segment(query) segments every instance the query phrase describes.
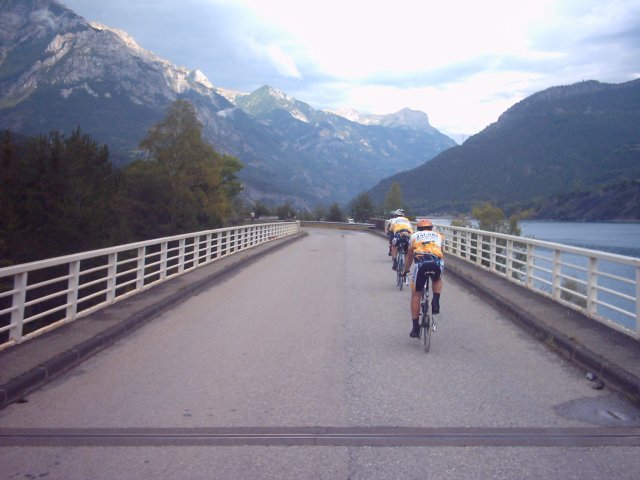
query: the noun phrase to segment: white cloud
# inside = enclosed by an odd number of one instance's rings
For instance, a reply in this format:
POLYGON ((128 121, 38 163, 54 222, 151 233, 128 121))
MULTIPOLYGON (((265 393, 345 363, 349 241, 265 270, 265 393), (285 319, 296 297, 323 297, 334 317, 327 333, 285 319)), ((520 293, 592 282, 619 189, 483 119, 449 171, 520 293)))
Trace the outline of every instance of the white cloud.
POLYGON ((336 109, 347 106, 371 113, 390 113, 407 107, 426 111, 433 126, 447 132, 474 134, 497 119, 500 114, 522 98, 549 87, 591 79, 615 83, 636 79, 640 70, 640 0, 395 0, 391 3, 366 0, 188 0, 178 3, 168 0, 147 1, 137 0, 69 0, 64 2, 83 16, 129 32, 143 47, 178 64, 202 70, 215 86, 246 91, 268 83, 318 108, 336 109))
POLYGON ((298 70, 292 57, 284 53, 278 45, 271 44, 266 47, 267 54, 280 73, 286 76, 297 78, 302 78, 301 74, 298 70))

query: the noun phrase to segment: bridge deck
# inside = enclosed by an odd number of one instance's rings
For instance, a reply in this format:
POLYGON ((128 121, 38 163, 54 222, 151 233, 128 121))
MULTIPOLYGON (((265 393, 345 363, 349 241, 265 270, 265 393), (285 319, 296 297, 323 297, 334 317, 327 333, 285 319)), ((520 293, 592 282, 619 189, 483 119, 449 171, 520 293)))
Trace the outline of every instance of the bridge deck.
MULTIPOLYGON (((37 338, 0 352, 0 407, 18 399, 117 340, 163 311, 188 298, 198 291, 212 284, 235 269, 240 268, 248 261, 305 236, 304 232, 292 238, 278 241, 232 256, 171 281, 37 338)), ((505 312, 512 319, 553 348, 588 371, 593 372, 609 386, 622 392, 636 402, 640 402, 640 347, 637 341, 595 322, 580 314, 459 259, 447 257, 447 271, 479 295, 505 312)))
MULTIPOLYGON (((427 355, 416 340, 409 337, 408 292, 396 290, 384 239, 370 233, 309 228, 303 238, 279 244, 285 248, 246 251, 171 281, 82 320, 8 350, 0 356, 0 372, 10 385, 13 398, 25 397, 0 411, 0 470, 10 477, 45 476, 58 479, 235 478, 361 478, 384 480, 393 478, 538 479, 636 479, 640 438, 640 409, 609 389, 593 390, 583 368, 577 368, 513 323, 518 317, 541 329, 540 317, 555 320, 545 343, 563 345, 562 338, 574 337, 584 347, 592 332, 562 309, 498 281, 490 274, 449 259, 439 327, 427 355), (147 318, 151 321, 28 395, 24 389, 39 387, 45 374, 69 367, 104 343, 117 339, 147 318), (16 380, 18 363, 28 373, 16 380), (485 295, 500 307, 485 302, 485 295)), ((592 347, 605 349, 603 356, 634 378, 636 345, 605 331, 592 347), (612 357, 620 350, 630 349, 628 357, 612 357)), ((603 364, 596 351, 582 355, 583 361, 603 364)))

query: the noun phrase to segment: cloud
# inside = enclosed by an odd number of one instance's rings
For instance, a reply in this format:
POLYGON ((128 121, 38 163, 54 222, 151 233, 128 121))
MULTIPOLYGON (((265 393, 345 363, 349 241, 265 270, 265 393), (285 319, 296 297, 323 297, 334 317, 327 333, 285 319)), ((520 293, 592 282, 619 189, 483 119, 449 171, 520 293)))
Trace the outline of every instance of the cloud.
POLYGON ((249 92, 267 83, 317 108, 336 109, 347 106, 371 113, 390 113, 405 107, 426 111, 433 125, 444 131, 477 133, 522 98, 547 88, 590 79, 614 83, 636 79, 640 73, 640 1, 634 0, 539 0, 519 3, 512 0, 452 0, 444 2, 417 0, 395 0, 391 4, 361 0, 330 0, 301 2, 296 0, 161 0, 69 0, 65 3, 85 17, 129 32, 141 46, 176 64, 203 71, 215 86, 249 92))
POLYGON ((276 70, 280 74, 286 77, 290 77, 302 79, 302 75, 299 71, 292 57, 284 52, 279 45, 273 43, 266 45, 262 45, 251 39, 252 40, 246 40, 247 44, 252 50, 258 59, 262 60, 266 59, 276 70))

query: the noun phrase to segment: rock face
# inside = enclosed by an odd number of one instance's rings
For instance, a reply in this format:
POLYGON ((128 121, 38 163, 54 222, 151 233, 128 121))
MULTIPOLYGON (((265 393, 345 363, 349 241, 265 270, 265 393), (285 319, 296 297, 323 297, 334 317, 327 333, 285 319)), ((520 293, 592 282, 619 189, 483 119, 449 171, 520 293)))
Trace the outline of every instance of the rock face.
POLYGON ((97 140, 108 145, 114 164, 124 164, 139 154, 138 145, 151 126, 163 118, 169 104, 179 98, 187 98, 196 107, 206 138, 218 151, 238 157, 245 166, 240 175, 248 198, 277 202, 289 201, 299 208, 334 202, 345 202, 385 177, 420 165, 456 143, 429 125, 427 114, 406 110, 387 116, 372 116, 358 123, 332 113, 317 110, 270 87, 264 87, 250 94, 219 92, 200 71, 177 67, 141 47, 125 32, 87 21, 53 0, 10 0, 4 2, 0 17, 0 128, 27 135, 46 133, 52 130, 71 131, 79 126, 97 140))

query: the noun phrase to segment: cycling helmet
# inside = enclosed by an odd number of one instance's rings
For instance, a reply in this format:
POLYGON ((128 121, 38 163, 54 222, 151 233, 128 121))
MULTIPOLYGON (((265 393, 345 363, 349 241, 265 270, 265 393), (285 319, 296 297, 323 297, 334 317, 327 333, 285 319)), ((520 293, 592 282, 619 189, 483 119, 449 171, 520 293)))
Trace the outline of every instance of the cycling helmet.
POLYGON ((395 215, 398 216, 404 216, 405 213, 403 209, 398 209, 395 211, 395 215))
POLYGON ((417 222, 417 228, 421 228, 432 227, 433 225, 433 224, 430 220, 426 219, 419 219, 417 222))

